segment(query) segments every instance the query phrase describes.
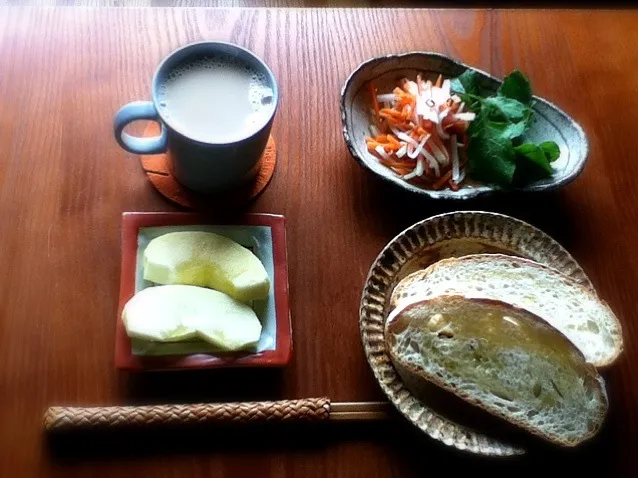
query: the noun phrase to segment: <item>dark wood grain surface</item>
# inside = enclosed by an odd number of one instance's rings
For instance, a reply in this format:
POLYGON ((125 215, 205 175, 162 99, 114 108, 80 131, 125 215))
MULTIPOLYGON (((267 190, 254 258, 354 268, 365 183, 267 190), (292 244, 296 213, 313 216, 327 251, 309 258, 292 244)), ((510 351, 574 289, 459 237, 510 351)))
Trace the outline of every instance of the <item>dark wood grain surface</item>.
POLYGON ((0 476, 123 477, 399 477, 484 472, 509 475, 525 470, 552 477, 561 470, 573 476, 636 476, 638 464, 633 451, 638 440, 638 360, 635 292, 638 287, 638 172, 636 123, 638 107, 638 14, 625 12, 336 10, 52 9, 0 8, 0 301, 0 476), (501 211, 529 221, 557 238, 577 258, 623 323, 627 347, 623 358, 606 374, 611 405, 607 423, 599 437, 576 452, 553 452, 517 460, 489 461, 456 454, 401 423, 265 429, 202 433, 130 434, 48 442, 41 433, 41 415, 48 405, 93 405, 294 398, 326 395, 341 401, 382 399, 359 343, 357 316, 361 288, 370 263, 388 239, 417 220, 455 207, 501 211), (136 158, 120 150, 111 136, 112 116, 123 102, 149 98, 150 77, 159 59, 181 44, 202 39, 230 40, 254 50, 271 66, 281 85, 281 105, 274 128, 279 158, 273 182, 249 210, 285 214, 287 221, 294 346, 294 358, 287 370, 161 374, 129 376, 114 371, 113 352, 120 265, 120 221, 122 212, 174 210, 149 185, 136 158), (582 124, 591 142, 591 158, 581 178, 558 193, 451 204, 424 202, 397 193, 368 175, 348 155, 341 136, 338 107, 339 89, 349 73, 362 61, 376 55, 409 50, 437 50, 500 76, 517 66, 529 74, 537 93, 557 103, 582 124))

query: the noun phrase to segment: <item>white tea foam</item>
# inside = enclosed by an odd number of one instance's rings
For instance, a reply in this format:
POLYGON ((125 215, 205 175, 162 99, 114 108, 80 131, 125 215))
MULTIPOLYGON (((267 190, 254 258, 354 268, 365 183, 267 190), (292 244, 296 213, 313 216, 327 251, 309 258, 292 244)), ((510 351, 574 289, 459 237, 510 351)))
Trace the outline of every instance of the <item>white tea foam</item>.
POLYGON ((237 59, 228 55, 215 55, 183 64, 169 73, 166 79, 159 87, 159 102, 162 113, 179 131, 196 140, 211 143, 236 141, 254 134, 266 124, 275 108, 274 93, 265 75, 256 71, 237 59))

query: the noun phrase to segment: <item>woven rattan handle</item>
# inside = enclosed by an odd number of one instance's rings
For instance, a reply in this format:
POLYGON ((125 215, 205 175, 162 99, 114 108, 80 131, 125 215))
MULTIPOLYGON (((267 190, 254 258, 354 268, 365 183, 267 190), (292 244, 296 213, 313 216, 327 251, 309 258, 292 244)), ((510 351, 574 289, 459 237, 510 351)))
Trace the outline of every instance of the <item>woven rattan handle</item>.
POLYGON ((267 402, 253 402, 206 404, 106 407, 83 408, 79 407, 50 407, 44 415, 44 428, 48 431, 56 431, 78 429, 109 429, 134 426, 156 426, 240 422, 238 423, 277 421, 316 421, 330 419, 330 400, 326 398, 311 398, 307 399, 267 402))

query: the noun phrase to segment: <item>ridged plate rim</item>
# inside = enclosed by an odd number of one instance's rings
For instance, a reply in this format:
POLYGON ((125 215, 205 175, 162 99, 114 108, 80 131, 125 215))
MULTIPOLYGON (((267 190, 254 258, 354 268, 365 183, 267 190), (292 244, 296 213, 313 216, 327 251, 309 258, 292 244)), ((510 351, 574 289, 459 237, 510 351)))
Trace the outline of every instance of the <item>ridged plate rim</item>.
POLYGON ((359 310, 359 325, 364 352, 375 377, 388 399, 405 418, 432 438, 457 449, 475 454, 489 456, 510 456, 524 454, 522 449, 465 427, 439 415, 418 400, 409 392, 396 372, 386 351, 383 333, 387 306, 393 289, 403 268, 413 259, 436 244, 454 239, 478 239, 504 248, 558 270, 593 290, 591 282, 581 267, 565 248, 544 232, 525 222, 503 214, 481 211, 458 211, 434 216, 418 222, 404 230, 388 243, 373 262, 365 281, 359 310))

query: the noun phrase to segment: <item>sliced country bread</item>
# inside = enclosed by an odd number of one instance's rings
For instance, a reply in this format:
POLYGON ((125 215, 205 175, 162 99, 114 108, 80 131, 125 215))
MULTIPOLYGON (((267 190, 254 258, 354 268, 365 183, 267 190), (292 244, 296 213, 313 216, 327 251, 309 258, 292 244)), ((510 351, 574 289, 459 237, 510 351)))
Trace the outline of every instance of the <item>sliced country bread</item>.
POLYGON ((469 299, 459 296, 440 296, 435 298, 407 304, 392 312, 386 323, 385 338, 390 357, 405 385, 415 396, 427 402, 427 397, 419 397, 419 383, 432 383, 454 394, 467 402, 553 443, 569 447, 575 446, 596 434, 601 427, 608 408, 608 403, 603 380, 592 365, 586 362, 581 352, 559 332, 534 314, 502 302, 486 299, 469 299))
POLYGON ((392 309, 403 303, 445 294, 459 295, 499 300, 526 309, 539 316, 561 332, 581 350, 587 361, 597 366, 606 366, 614 362, 623 349, 622 331, 619 321, 607 305, 591 291, 560 272, 527 259, 498 254, 477 254, 458 258, 444 259, 423 270, 415 272, 402 280, 394 289, 391 299, 392 309))

